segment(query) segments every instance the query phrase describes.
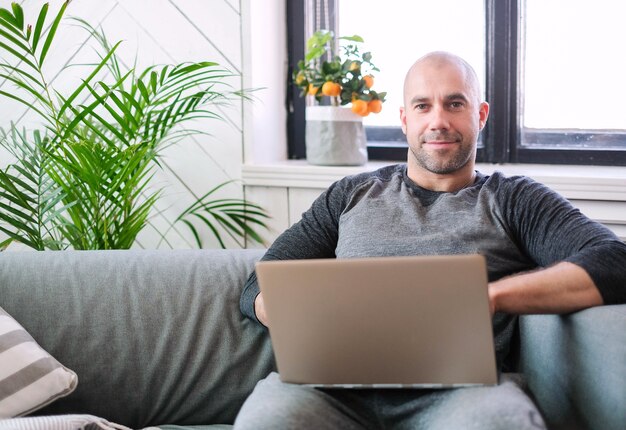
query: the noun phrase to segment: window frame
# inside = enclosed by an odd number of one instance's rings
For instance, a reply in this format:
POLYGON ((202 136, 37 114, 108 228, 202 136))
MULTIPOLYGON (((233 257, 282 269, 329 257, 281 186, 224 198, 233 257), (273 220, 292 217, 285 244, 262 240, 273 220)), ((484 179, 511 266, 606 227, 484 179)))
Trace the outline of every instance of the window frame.
MULTIPOLYGON (((486 26, 486 97, 490 105, 490 117, 481 135, 482 141, 477 150, 477 161, 488 163, 512 163, 626 166, 626 131, 608 131, 586 132, 578 130, 525 129, 524 133, 534 142, 542 142, 542 144, 523 144, 519 120, 520 102, 518 98, 518 86, 521 74, 518 68, 522 49, 520 27, 520 7, 522 0, 485 0, 486 26), (625 149, 614 149, 611 144, 625 145, 625 149), (589 141, 594 142, 595 150, 584 145, 589 141)), ((299 59, 304 58, 306 37, 305 12, 307 2, 287 2, 288 68, 287 115, 288 155, 290 159, 303 159, 306 155, 304 139, 306 101, 292 82, 291 72, 296 66, 299 59)), ((365 127, 368 138, 368 155, 370 160, 405 161, 407 149, 406 140, 399 126, 395 127, 365 127)), ((328 0, 331 23, 335 22, 336 0, 328 0)))

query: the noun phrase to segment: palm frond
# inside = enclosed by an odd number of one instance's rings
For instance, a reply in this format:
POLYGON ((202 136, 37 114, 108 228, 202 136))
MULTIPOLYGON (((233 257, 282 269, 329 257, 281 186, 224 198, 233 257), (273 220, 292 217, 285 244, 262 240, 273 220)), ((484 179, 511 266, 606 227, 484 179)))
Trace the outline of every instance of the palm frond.
POLYGON ((108 60, 109 60, 121 43, 121 42, 116 43, 98 65, 94 69, 90 74, 76 89, 64 102, 59 111, 58 115, 59 119, 61 118, 66 109, 68 109, 76 98, 82 93, 88 85, 98 74, 102 68, 106 66, 108 60))
POLYGON ((32 38, 32 49, 36 52, 37 47, 39 43, 40 37, 42 33, 49 6, 46 2, 42 7, 38 16, 32 38))
POLYGON ((45 170, 48 162, 46 151, 47 140, 42 138, 36 131, 32 136, 33 143, 30 142, 25 130, 21 132, 12 124, 10 134, 0 129, 0 144, 16 156, 17 162, 9 165, 6 170, 0 172, 0 182, 1 186, 0 199, 0 219, 3 225, 3 232, 11 231, 14 239, 37 249, 44 249, 44 243, 48 240, 56 240, 56 231, 54 224, 61 213, 56 207, 63 197, 62 193, 48 177, 45 170))
POLYGON ((250 224, 255 224, 259 227, 267 230, 268 226, 263 220, 270 217, 260 206, 243 199, 210 199, 210 197, 220 189, 235 181, 226 181, 211 189, 182 212, 175 222, 181 221, 190 228, 197 243, 201 247, 197 230, 192 225, 188 218, 193 217, 200 219, 218 241, 221 247, 225 247, 223 240, 216 227, 218 224, 230 236, 239 243, 247 237, 258 243, 265 245, 264 241, 256 228, 253 228, 250 224))
POLYGON ((39 55, 39 65, 43 64, 46 56, 51 45, 57 30, 64 13, 69 3, 69 0, 66 0, 62 5, 50 28, 49 29, 41 51, 39 55))

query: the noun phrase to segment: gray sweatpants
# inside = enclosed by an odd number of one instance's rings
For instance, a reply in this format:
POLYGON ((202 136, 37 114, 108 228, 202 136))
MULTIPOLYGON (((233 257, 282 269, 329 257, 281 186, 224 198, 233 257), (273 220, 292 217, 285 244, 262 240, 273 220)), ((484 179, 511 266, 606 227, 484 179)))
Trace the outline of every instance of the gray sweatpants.
POLYGON ((497 429, 535 430, 546 428, 542 418, 533 402, 523 391, 513 378, 503 375, 499 385, 491 387, 464 388, 440 390, 382 390, 320 389, 281 382, 277 373, 272 373, 265 379, 259 382, 240 410, 234 425, 235 429, 317 429, 422 429, 434 430, 447 429, 476 430, 497 429))

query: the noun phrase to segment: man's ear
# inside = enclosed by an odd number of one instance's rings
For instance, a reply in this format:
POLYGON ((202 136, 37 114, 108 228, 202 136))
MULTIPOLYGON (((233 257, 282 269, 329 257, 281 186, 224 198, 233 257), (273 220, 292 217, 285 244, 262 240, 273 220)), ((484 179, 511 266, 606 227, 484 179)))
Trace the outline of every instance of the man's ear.
POLYGON ((405 135, 407 134, 406 121, 406 115, 404 107, 400 107, 399 110, 400 114, 401 126, 402 130, 405 135))
POLYGON ((481 131, 484 127, 487 121, 489 114, 489 105, 487 102, 483 102, 480 104, 479 111, 479 125, 481 131))

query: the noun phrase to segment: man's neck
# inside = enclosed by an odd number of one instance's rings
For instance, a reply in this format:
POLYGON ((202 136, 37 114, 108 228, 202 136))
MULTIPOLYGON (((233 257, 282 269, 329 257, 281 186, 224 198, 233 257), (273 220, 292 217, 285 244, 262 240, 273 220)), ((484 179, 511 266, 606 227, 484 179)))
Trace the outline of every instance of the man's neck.
POLYGON ((425 189, 440 192, 456 192, 473 184, 476 177, 473 164, 465 166, 460 170, 447 174, 439 174, 431 172, 419 166, 412 166, 408 163, 407 170, 407 176, 417 185, 425 189))

